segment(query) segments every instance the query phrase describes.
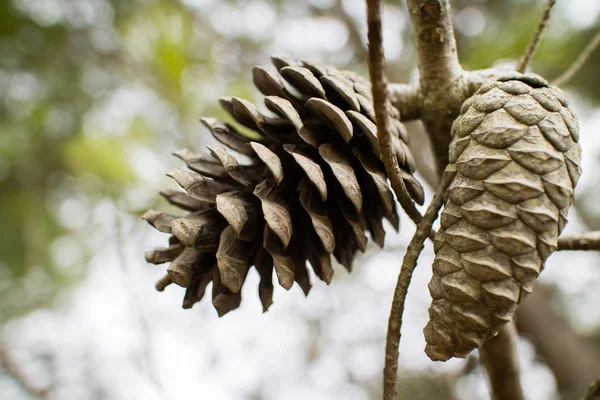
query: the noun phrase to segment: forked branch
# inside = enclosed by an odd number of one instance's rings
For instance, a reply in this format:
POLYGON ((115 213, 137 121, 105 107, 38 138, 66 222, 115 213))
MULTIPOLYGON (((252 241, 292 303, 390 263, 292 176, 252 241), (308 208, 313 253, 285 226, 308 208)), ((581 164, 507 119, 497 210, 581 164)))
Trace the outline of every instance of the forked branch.
POLYGON ((503 326, 499 331, 497 336, 487 340, 480 349, 480 359, 488 374, 491 386, 493 400, 525 400, 520 379, 520 370, 516 347, 518 335, 513 322, 503 326))
POLYGON ((519 72, 525 72, 535 53, 539 45, 542 35, 546 28, 550 17, 551 11, 557 0, 548 0, 541 17, 537 27, 536 31, 530 41, 525 52, 518 62, 516 69, 519 72))
POLYGON ((415 233, 408 246, 401 267, 393 297, 388 326, 386 342, 383 391, 383 396, 384 400, 395 400, 397 395, 396 388, 398 366, 399 346, 401 335, 402 317, 409 285, 420 254, 423 249, 425 240, 434 222, 443 203, 443 191, 439 190, 434 196, 428 208, 421 221, 417 226, 415 233))

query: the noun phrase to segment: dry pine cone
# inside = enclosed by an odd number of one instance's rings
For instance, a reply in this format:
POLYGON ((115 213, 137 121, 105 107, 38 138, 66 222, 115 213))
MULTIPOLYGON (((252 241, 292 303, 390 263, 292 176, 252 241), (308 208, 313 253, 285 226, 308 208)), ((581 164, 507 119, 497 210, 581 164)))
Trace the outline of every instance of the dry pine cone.
MULTIPOLYGON (((255 132, 252 139, 230 125, 213 118, 200 119, 217 140, 226 146, 208 146, 210 154, 196 154, 184 149, 175 153, 192 171, 180 169, 169 174, 186 192, 168 190, 161 193, 172 204, 191 213, 181 217, 150 210, 142 217, 160 231, 171 234, 168 248, 160 248, 146 253, 146 261, 157 264, 170 262, 166 275, 157 285, 159 291, 172 282, 187 288, 182 306, 189 308, 203 297, 207 285, 212 281, 212 302, 220 316, 238 307, 241 300, 241 289, 250 267, 254 265, 260 276, 259 295, 265 312, 272 302, 274 269, 280 285, 288 290, 296 281, 307 295, 311 285, 306 265, 307 259, 317 276, 328 284, 332 278, 331 254, 349 270, 357 250, 364 251, 367 243, 366 230, 377 245, 383 246, 385 234, 381 220, 386 217, 397 230, 399 221, 392 192, 388 186, 383 164, 380 159, 370 85, 358 75, 308 61, 298 63, 287 57, 272 57, 277 72, 256 66, 253 71, 254 84, 266 96, 264 102, 271 115, 262 114, 251 102, 237 98, 221 99, 221 105, 237 123, 255 132), (228 149, 248 157, 251 163, 243 166, 228 149)), ((414 162, 406 144, 407 136, 396 109, 389 105, 393 120, 393 140, 397 158, 408 192, 417 203, 423 204, 423 188, 413 176, 414 162)))
POLYGON ((450 163, 444 172, 445 206, 441 216, 441 228, 434 241, 435 256, 432 279, 429 286, 433 301, 429 310, 430 320, 424 331, 427 343, 426 352, 432 360, 446 360, 452 357, 464 357, 490 337, 497 334, 499 328, 511 320, 519 303, 530 293, 547 257, 557 249, 557 239, 567 222, 567 214, 573 199, 573 191, 581 173, 578 121, 569 109, 563 92, 535 74, 515 74, 499 81, 488 82, 463 104, 460 115, 453 124, 450 151, 450 163))

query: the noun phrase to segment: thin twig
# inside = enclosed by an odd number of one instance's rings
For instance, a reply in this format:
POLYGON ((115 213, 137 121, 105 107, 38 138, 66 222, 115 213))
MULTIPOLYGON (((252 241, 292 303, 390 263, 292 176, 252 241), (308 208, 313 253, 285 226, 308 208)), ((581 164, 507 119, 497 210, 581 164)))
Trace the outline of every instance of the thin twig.
POLYGON ((594 231, 592 232, 588 232, 576 234, 567 234, 559 237, 558 242, 558 250, 600 250, 600 231, 594 231))
POLYGON ((557 0, 548 0, 538 25, 536 31, 531 39, 525 52, 518 62, 516 69, 519 72, 525 72, 535 53, 537 49, 541 39, 541 37, 547 26, 550 17, 551 11, 557 0))
POLYGON ((443 191, 439 190, 434 196, 430 204, 421 221, 418 225, 414 235, 407 248, 401 267, 393 297, 388 325, 386 344, 386 350, 384 372, 383 395, 384 400, 395 400, 397 395, 396 388, 400 339, 401 335, 402 316, 404 309, 406 297, 412 274, 417 264, 418 258, 424 246, 424 242, 434 222, 443 203, 443 191))
POLYGON ((490 380, 493 400, 523 400, 525 399, 520 379, 520 370, 516 347, 518 335, 514 324, 512 322, 501 327, 497 335, 485 342, 479 351, 480 355, 480 359, 488 374, 490 380))
POLYGON ((390 120, 388 105, 388 96, 387 79, 385 75, 385 57, 383 47, 381 8, 382 4, 381 0, 367 0, 367 9, 369 70, 373 94, 379 145, 386 171, 392 187, 402 207, 410 218, 416 223, 421 222, 422 217, 408 193, 404 182, 401 176, 400 168, 396 160, 395 151, 392 144, 390 120))
POLYGON ((580 71, 581 69, 589 59, 593 53, 600 44, 600 30, 591 40, 571 66, 562 74, 552 82, 552 85, 557 86, 563 86, 567 84, 573 77, 576 73, 580 71))
POLYGON ((26 375, 12 357, 8 349, 4 346, 0 345, 0 367, 10 376, 27 392, 33 396, 40 399, 46 399, 50 393, 51 387, 42 388, 32 382, 26 375))

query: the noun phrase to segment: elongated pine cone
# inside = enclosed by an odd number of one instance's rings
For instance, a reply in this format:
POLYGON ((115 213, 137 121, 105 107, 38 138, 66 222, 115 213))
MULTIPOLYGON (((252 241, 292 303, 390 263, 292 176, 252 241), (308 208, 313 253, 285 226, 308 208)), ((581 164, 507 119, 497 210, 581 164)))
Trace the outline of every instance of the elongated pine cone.
POLYGON ((435 259, 429 288, 433 301, 429 311, 430 320, 424 331, 427 344, 426 352, 431 359, 444 361, 452 357, 465 357, 512 319, 518 305, 532 289, 545 261, 557 248, 557 239, 567 222, 567 214, 573 199, 573 191, 581 173, 578 121, 569 108, 563 92, 535 74, 515 74, 504 79, 486 83, 463 104, 460 115, 453 124, 450 151, 450 163, 444 172, 445 206, 441 216, 441 227, 434 241, 435 259))
MULTIPOLYGON (((272 302, 274 269, 280 285, 289 290, 296 281, 307 295, 311 285, 306 265, 307 259, 317 276, 328 284, 332 278, 331 254, 350 271, 357 250, 364 251, 367 244, 366 229, 377 246, 383 246, 385 234, 381 218, 386 218, 398 230, 399 220, 393 194, 388 185, 383 164, 380 159, 370 85, 356 74, 307 61, 298 63, 287 57, 272 57, 276 71, 259 67, 253 69, 253 82, 265 96, 264 102, 271 115, 262 114, 251 102, 236 98, 221 99, 221 105, 239 124, 253 131, 255 136, 250 138, 224 122, 211 118, 200 119, 223 146, 208 146, 209 154, 196 154, 184 149, 175 153, 192 171, 181 169, 168 173, 186 192, 168 190, 161 193, 172 204, 191 213, 181 217, 150 210, 142 217, 160 231, 171 234, 168 248, 159 248, 146 253, 146 261, 157 264, 170 262, 166 275, 157 285, 159 291, 172 282, 186 288, 183 307, 189 308, 203 297, 207 285, 212 281, 212 302, 220 316, 238 307, 241 300, 241 289, 250 267, 254 265, 260 276, 259 295, 265 312, 272 302), (243 166, 228 149, 245 156, 251 161, 243 166)), ((423 204, 423 189, 413 175, 414 161, 406 144, 407 136, 396 109, 389 105, 393 120, 393 143, 407 191, 417 203, 423 204)))

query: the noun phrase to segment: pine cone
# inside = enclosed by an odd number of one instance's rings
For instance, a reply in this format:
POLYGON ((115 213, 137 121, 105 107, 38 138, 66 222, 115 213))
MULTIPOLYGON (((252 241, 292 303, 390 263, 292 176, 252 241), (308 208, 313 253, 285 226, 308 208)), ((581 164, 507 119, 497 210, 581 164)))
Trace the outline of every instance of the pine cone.
POLYGON ((424 331, 427 343, 426 352, 432 360, 446 360, 452 357, 465 357, 474 349, 481 346, 487 338, 496 335, 500 327, 511 320, 519 303, 530 293, 546 259, 557 249, 557 239, 567 222, 567 214, 573 199, 573 191, 581 173, 578 121, 569 108, 563 92, 535 74, 515 74, 500 81, 488 82, 463 104, 460 115, 453 124, 449 164, 443 176, 446 187, 445 206, 441 216, 441 227, 434 241, 435 259, 429 288, 433 301, 429 310, 430 320, 424 331))
MULTIPOLYGON (((259 294, 264 312, 271 305, 273 292, 272 273, 274 268, 280 285, 289 290, 296 281, 307 295, 311 285, 305 263, 308 259, 317 277, 329 284, 332 278, 331 254, 350 271, 357 249, 364 252, 367 243, 366 230, 377 245, 383 246, 385 234, 381 218, 386 218, 398 230, 399 220, 392 192, 388 185, 383 164, 380 159, 370 85, 356 74, 305 60, 299 64, 287 57, 273 57, 278 73, 258 66, 253 69, 253 82, 265 96, 265 106, 273 114, 264 116, 251 102, 236 98, 221 99, 220 104, 238 123, 254 132, 252 139, 227 124, 211 117, 200 120, 224 146, 207 146, 211 154, 195 154, 185 149, 175 153, 193 172, 181 169, 168 173, 187 193, 169 190, 161 193, 171 204, 190 212, 184 218, 150 210, 142 217, 160 231, 172 234, 168 248, 160 248, 146 253, 146 261, 157 264, 171 262, 166 275, 156 286, 161 291, 170 281, 186 288, 183 307, 188 308, 201 299, 209 282, 213 282, 213 304, 220 316, 238 307, 241 300, 240 290, 250 267, 254 266, 260 275, 259 294), (250 164, 242 165, 225 147, 250 158, 250 164)), ((394 148, 408 192, 417 203, 423 204, 423 189, 413 175, 414 161, 406 144, 407 136, 396 109, 388 104, 392 117, 394 148)))

